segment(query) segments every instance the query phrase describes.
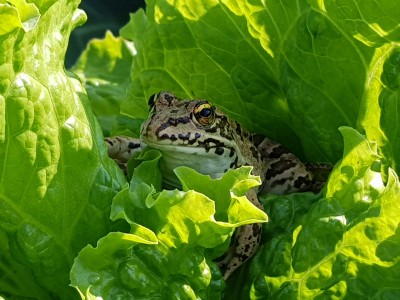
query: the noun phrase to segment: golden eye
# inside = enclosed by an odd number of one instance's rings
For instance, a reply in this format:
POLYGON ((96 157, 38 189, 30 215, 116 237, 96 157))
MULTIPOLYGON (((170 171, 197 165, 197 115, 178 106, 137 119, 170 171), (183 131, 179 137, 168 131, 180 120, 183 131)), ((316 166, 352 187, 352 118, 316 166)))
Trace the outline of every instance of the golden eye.
POLYGON ((215 119, 215 112, 214 108, 210 103, 206 102, 201 102, 196 105, 193 111, 195 118, 200 125, 205 126, 209 126, 213 124, 215 119))

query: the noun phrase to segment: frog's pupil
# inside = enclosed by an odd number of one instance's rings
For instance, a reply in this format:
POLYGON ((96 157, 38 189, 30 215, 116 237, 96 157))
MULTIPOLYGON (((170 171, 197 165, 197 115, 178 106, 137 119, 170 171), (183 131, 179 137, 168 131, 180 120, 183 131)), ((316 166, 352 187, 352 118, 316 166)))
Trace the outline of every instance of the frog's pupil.
POLYGON ((210 117, 212 113, 212 110, 209 108, 203 108, 200 112, 200 116, 206 118, 210 117))

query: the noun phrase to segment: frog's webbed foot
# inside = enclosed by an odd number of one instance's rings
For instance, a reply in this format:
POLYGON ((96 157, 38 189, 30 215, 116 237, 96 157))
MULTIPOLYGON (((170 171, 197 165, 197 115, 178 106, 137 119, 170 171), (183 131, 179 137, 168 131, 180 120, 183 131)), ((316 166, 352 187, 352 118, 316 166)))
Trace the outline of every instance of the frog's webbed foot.
POLYGON ((108 156, 113 159, 123 163, 128 161, 132 157, 133 153, 141 151, 141 143, 140 139, 124 136, 116 136, 114 137, 108 137, 104 139, 107 145, 108 149, 108 156))
POLYGON ((116 136, 114 137, 108 137, 104 139, 108 148, 108 156, 114 160, 119 166, 123 171, 126 176, 127 174, 127 170, 126 165, 127 161, 131 158, 134 153, 141 151, 141 143, 140 139, 124 136, 116 136))

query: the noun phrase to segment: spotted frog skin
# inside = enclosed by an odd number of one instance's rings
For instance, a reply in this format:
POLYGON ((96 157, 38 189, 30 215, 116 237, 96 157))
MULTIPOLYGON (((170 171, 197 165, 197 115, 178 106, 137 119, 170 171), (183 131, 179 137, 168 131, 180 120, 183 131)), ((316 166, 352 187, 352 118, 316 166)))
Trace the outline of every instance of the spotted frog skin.
MULTIPOLYGON (((134 152, 139 151, 145 144, 162 152, 160 166, 163 176, 163 183, 167 188, 180 187, 179 181, 173 172, 174 168, 184 165, 192 168, 203 174, 209 175, 213 178, 220 178, 225 171, 244 165, 253 165, 253 175, 259 175, 262 181, 262 187, 257 190, 251 190, 246 194, 250 201, 259 208, 263 209, 256 193, 265 192, 280 194, 320 189, 320 183, 315 180, 311 169, 300 161, 295 155, 289 152, 280 144, 264 137, 248 133, 235 121, 230 119, 221 111, 208 102, 202 99, 190 100, 183 100, 168 92, 162 92, 152 96, 149 100, 150 113, 148 119, 142 124, 140 140, 126 137, 115 137, 106 139, 110 156, 122 164, 128 160, 134 152)), ((235 233, 235 240, 232 251, 219 263, 224 273, 224 279, 228 277, 233 271, 254 254, 260 242, 261 224, 244 225, 235 233)))

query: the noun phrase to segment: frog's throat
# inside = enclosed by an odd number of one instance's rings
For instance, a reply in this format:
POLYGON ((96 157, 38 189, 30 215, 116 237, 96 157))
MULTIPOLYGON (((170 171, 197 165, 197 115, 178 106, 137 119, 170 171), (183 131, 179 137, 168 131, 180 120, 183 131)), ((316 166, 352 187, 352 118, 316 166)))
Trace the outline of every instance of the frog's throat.
POLYGON ((176 168, 180 166, 186 166, 191 168, 204 175, 208 175, 212 178, 219 178, 228 170, 237 167, 237 157, 235 149, 225 148, 210 148, 206 150, 205 148, 182 145, 170 145, 145 142, 146 145, 152 148, 159 150, 162 154, 160 165, 164 180, 174 187, 179 187, 179 183, 173 171, 176 168))

